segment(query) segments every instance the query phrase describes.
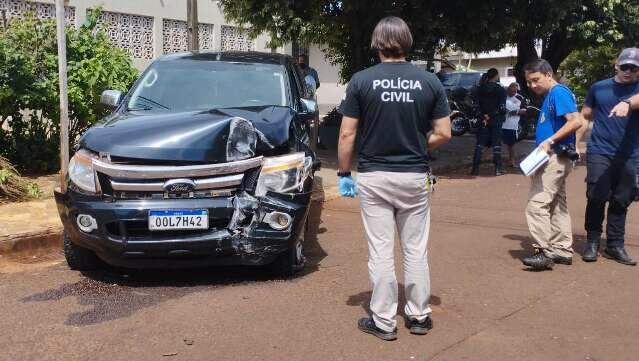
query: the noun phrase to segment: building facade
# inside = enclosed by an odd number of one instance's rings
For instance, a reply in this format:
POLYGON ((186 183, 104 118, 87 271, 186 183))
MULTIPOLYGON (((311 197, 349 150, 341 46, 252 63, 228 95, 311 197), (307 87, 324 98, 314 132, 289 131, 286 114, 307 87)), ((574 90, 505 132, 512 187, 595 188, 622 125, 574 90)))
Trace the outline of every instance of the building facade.
MULTIPOLYGON (((79 27, 94 9, 101 7, 103 11, 98 24, 107 33, 114 45, 127 51, 131 56, 136 67, 143 69, 157 57, 166 54, 187 51, 187 0, 68 0, 66 7, 66 20, 69 25, 79 27)), ((199 45, 201 50, 230 50, 276 52, 293 55, 293 45, 273 49, 266 46, 270 38, 265 34, 251 40, 246 30, 225 20, 216 0, 198 0, 198 23, 199 45)), ((309 56, 309 63, 319 72, 321 87, 318 91, 318 100, 325 108, 338 103, 344 91, 343 85, 338 84, 338 69, 325 61, 323 52, 315 45, 304 50, 309 56)), ((41 18, 55 18, 55 0, 0 0, 0 14, 6 22, 30 12, 41 18)))

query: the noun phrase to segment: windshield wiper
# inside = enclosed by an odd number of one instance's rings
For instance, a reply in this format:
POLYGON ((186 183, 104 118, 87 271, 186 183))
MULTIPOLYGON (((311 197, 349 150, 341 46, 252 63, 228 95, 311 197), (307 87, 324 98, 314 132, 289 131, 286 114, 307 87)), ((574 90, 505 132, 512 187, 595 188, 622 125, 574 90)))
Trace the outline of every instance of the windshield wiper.
MULTIPOLYGON (((147 98, 143 96, 137 96, 135 100, 140 99, 153 105, 169 110, 170 108, 158 102, 151 99, 147 98)), ((151 110, 149 109, 144 109, 147 110, 151 110)))

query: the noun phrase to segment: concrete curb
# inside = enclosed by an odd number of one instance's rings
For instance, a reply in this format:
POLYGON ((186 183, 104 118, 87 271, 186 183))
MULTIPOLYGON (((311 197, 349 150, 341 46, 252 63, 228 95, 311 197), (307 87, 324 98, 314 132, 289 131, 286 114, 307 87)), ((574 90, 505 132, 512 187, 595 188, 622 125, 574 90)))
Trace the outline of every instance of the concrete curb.
POLYGON ((30 252, 36 250, 50 248, 59 248, 62 244, 62 234, 63 230, 61 226, 54 227, 51 227, 41 230, 10 235, 0 238, 0 256, 30 252))

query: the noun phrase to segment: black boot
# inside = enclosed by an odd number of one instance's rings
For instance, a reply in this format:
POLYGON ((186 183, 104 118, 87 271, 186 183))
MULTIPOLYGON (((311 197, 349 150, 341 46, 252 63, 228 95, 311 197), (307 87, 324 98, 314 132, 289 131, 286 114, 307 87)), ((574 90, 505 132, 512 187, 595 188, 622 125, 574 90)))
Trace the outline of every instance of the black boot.
POLYGON ((594 240, 588 239, 586 242, 585 246, 583 251, 582 258, 585 262, 593 262, 597 260, 598 256, 599 244, 599 240, 594 240))
POLYGON ((633 266, 637 266, 637 261, 631 258, 627 253, 623 245, 620 246, 606 247, 603 254, 607 257, 625 265, 633 266))
POLYGON ((495 166, 495 176, 500 176, 505 174, 504 170, 503 169, 503 164, 501 150, 501 146, 494 146, 493 149, 493 155, 494 159, 493 159, 495 166))

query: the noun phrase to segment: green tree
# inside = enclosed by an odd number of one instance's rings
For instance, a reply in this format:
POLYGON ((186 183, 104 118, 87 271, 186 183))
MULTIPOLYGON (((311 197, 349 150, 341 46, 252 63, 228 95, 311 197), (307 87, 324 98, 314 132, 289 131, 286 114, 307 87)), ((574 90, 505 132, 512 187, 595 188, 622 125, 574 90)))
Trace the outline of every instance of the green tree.
MULTIPOLYGON (((0 154, 22 169, 41 171, 55 171, 59 164, 59 93, 56 29, 55 20, 40 20, 31 14, 24 18, 13 20, 0 34, 0 154)), ((90 13, 86 23, 77 29, 66 27, 67 47, 70 134, 71 147, 83 132, 108 113, 99 103, 100 93, 106 89, 116 89, 126 91, 137 77, 137 72, 126 52, 113 46, 105 33, 96 28, 100 11, 90 13)))
POLYGON ((599 39, 604 41, 595 41, 588 46, 573 52, 565 59, 560 68, 561 74, 566 77, 569 86, 573 89, 579 100, 583 101, 590 87, 594 83, 600 80, 614 76, 614 63, 622 48, 637 46, 639 39, 639 3, 615 1, 604 9, 607 13, 606 22, 599 27, 608 29, 607 35, 599 39))
POLYGON ((590 87, 597 81, 608 78, 614 75, 614 64, 619 52, 619 48, 613 45, 609 44, 584 49, 573 52, 564 62, 560 68, 561 74, 566 77, 568 85, 573 91, 577 97, 579 103, 583 102, 590 87))
POLYGON ((500 49, 507 44, 516 45, 519 53, 516 71, 520 82, 524 83, 521 69, 524 64, 540 56, 546 58, 556 69, 572 51, 639 34, 637 24, 639 20, 636 1, 606 0, 487 0, 481 1, 459 0, 406 0, 394 1, 372 0, 367 1, 345 0, 275 0, 266 2, 258 0, 221 0, 220 5, 228 19, 250 26, 253 36, 267 31, 272 37, 272 45, 277 46, 295 40, 305 43, 323 44, 331 63, 340 65, 342 80, 348 80, 353 73, 374 63, 376 58, 369 48, 370 35, 374 26, 379 19, 387 15, 398 15, 405 19, 413 31, 415 42, 412 56, 421 59, 431 59, 436 51, 452 46, 473 53, 500 49), (540 40, 543 44, 541 54, 537 52, 536 45, 540 40))
POLYGON ((363 1, 355 0, 274 0, 270 1, 250 0, 221 0, 220 5, 227 19, 249 26, 253 37, 266 31, 271 37, 271 46, 276 47, 292 41, 319 44, 324 47, 328 59, 332 64, 339 65, 342 80, 348 80, 353 73, 375 63, 377 55, 370 51, 370 38, 374 27, 381 18, 387 15, 396 15, 401 17, 410 25, 414 39, 414 47, 411 55, 413 59, 431 60, 437 50, 450 44, 463 45, 470 49, 479 50, 495 50, 506 44, 503 40, 490 36, 491 32, 477 31, 478 27, 496 31, 503 26, 501 16, 507 16, 501 11, 494 10, 494 2, 488 1, 438 0, 427 1, 413 0, 394 1, 378 0, 363 1), (487 21, 476 15, 483 13, 492 13, 491 21, 487 21))

